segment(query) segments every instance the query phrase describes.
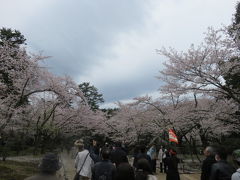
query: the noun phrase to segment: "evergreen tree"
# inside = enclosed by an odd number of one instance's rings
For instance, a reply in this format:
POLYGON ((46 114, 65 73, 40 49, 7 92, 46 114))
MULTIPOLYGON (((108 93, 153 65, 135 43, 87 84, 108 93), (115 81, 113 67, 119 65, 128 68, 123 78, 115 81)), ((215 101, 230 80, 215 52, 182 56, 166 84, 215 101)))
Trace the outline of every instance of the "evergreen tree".
POLYGON ((96 110, 99 109, 99 103, 103 103, 104 102, 103 95, 99 93, 97 88, 92 85, 91 86, 89 82, 84 82, 80 84, 79 83, 79 87, 80 89, 83 93, 88 103, 92 110, 96 110))
POLYGON ((24 42, 27 40, 24 38, 24 34, 23 36, 20 31, 16 30, 12 30, 11 28, 4 28, 4 27, 0 29, 0 46, 2 46, 7 42, 10 46, 17 47, 18 47, 23 44, 27 44, 24 42))

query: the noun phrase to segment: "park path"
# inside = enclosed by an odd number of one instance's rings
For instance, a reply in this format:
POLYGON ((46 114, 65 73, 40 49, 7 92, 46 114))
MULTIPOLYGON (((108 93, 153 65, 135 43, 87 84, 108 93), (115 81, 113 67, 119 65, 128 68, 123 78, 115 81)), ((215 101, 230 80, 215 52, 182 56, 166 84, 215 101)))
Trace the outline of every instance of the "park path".
POLYGON ((74 160, 71 156, 71 155, 64 151, 64 152, 61 153, 61 159, 63 167, 62 168, 62 172, 63 170, 65 180, 71 180, 73 179, 76 172, 75 168, 74 167, 74 160))

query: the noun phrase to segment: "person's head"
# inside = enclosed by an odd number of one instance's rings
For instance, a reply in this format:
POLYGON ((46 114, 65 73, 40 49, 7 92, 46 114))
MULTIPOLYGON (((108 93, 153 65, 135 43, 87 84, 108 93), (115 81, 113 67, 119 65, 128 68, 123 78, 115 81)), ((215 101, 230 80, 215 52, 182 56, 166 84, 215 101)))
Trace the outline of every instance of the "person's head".
POLYGON ((146 151, 146 146, 142 145, 140 148, 140 152, 143 153, 147 152, 146 151))
POLYGON ((116 180, 135 180, 134 171, 132 167, 131 167, 129 163, 121 163, 117 168, 116 176, 116 180))
POLYGON ((149 161, 144 158, 140 159, 137 161, 137 170, 140 171, 147 172, 149 175, 151 172, 151 164, 150 166, 149 161))
POLYGON ((176 156, 177 154, 176 150, 172 149, 170 149, 169 152, 170 156, 176 156))
POLYGON ((83 149, 89 150, 91 146, 92 141, 88 138, 85 138, 83 141, 83 149))
POLYGON ((232 154, 233 161, 238 165, 236 166, 239 166, 240 168, 240 149, 236 149, 238 150, 234 150, 232 154))
POLYGON ((135 146, 134 150, 134 154, 138 154, 140 149, 139 150, 139 146, 135 146))
POLYGON ((95 146, 97 146, 97 142, 94 138, 92 141, 92 145, 95 146))
POLYGON ((155 149, 154 150, 156 149, 156 145, 154 143, 151 147, 151 149, 155 149))
POLYGON ((215 157, 215 160, 218 161, 223 160, 227 160, 227 155, 228 155, 225 149, 224 148, 220 148, 218 149, 217 149, 215 157))
POLYGON ((101 153, 103 160, 108 160, 110 157, 111 152, 109 148, 103 148, 101 153))
POLYGON ((215 155, 215 151, 214 147, 210 146, 207 146, 204 150, 204 154, 206 157, 210 156, 214 156, 215 155))
POLYGON ((151 166, 147 160, 143 158, 141 160, 140 158, 137 162, 137 168, 135 178, 135 180, 147 180, 148 175, 152 173, 151 170, 151 166))
POLYGON ((119 148, 120 147, 122 146, 122 143, 120 142, 116 142, 115 146, 119 148))
POLYGON ((41 173, 48 174, 55 174, 57 170, 58 171, 61 167, 61 165, 59 161, 59 157, 55 154, 53 153, 49 153, 45 155, 42 160, 39 166, 39 168, 41 172, 41 173))
POLYGON ((74 144, 78 149, 78 151, 82 151, 84 146, 83 141, 82 139, 78 139, 80 140, 76 140, 74 143, 74 144))

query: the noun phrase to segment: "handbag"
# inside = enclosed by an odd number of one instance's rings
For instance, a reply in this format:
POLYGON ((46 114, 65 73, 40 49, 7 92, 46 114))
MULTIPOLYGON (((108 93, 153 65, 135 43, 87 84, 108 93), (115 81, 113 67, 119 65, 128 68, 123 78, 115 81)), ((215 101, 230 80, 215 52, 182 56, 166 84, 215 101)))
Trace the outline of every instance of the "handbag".
POLYGON ((89 154, 90 153, 88 153, 84 160, 84 161, 80 169, 75 175, 73 179, 74 180, 79 180, 80 176, 80 174, 79 174, 81 171, 83 167, 83 165, 84 165, 87 158, 89 154))

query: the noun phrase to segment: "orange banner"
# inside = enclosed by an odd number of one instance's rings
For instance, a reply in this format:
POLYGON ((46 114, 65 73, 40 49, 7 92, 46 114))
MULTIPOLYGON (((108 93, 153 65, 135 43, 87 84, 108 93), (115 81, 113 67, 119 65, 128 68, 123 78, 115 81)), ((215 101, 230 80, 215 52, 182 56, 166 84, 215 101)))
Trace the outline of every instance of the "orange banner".
POLYGON ((173 130, 174 129, 170 129, 169 132, 169 140, 170 142, 174 142, 178 144, 178 139, 176 135, 173 130))

